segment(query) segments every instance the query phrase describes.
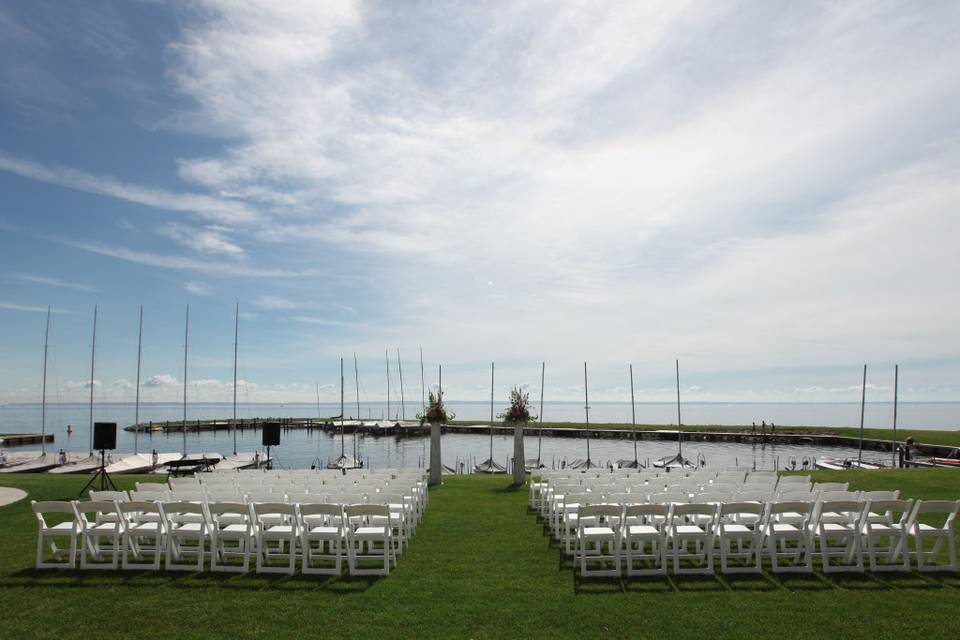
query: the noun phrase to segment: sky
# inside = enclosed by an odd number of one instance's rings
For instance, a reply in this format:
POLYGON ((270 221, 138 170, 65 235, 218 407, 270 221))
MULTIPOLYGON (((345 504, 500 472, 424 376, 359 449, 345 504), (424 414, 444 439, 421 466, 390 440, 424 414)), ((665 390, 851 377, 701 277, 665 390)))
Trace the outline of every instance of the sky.
POLYGON ((238 392, 246 402, 306 402, 338 399, 342 356, 349 382, 356 353, 363 401, 386 398, 387 354, 396 398, 398 349, 408 394, 419 396, 421 347, 427 385, 442 382, 448 399, 488 399, 492 361, 498 398, 520 384, 538 396, 543 362, 547 400, 579 400, 587 362, 591 400, 629 400, 631 363, 637 401, 671 400, 677 360, 685 400, 858 402, 866 362, 868 401, 892 401, 893 364, 900 364, 899 397, 906 401, 960 401, 960 300, 958 292, 960 220, 960 4, 895 2, 332 2, 192 0, 188 2, 30 0, 0 6, 0 403, 40 400, 46 309, 51 306, 48 401, 82 401, 89 395, 93 310, 99 304, 93 389, 99 401, 132 401, 136 388, 139 308, 144 307, 141 399, 172 402, 182 398, 185 314, 189 304, 188 399, 215 402, 232 398, 235 305, 239 304, 238 392))

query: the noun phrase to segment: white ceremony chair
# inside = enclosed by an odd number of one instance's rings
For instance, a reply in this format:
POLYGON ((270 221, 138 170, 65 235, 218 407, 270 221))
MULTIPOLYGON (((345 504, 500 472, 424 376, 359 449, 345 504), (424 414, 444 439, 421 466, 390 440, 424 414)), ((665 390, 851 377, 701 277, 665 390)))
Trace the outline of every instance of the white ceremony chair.
POLYGON ((249 569, 250 556, 254 551, 254 541, 253 526, 249 506, 241 502, 211 502, 207 507, 210 520, 210 571, 217 571, 246 573, 249 569), (230 561, 237 558, 241 559, 242 565, 230 561))
POLYGON ((913 500, 883 499, 868 502, 860 528, 871 571, 910 571, 909 535, 907 523, 913 506, 913 500))
POLYGON ((622 506, 610 504, 595 504, 580 506, 576 539, 576 551, 581 571, 581 577, 612 577, 619 576, 621 571, 620 537, 619 525, 622 514, 622 506), (596 568, 588 565, 601 565, 596 568))
POLYGON ((76 519, 79 525, 80 541, 80 569, 118 569, 119 563, 121 541, 124 528, 123 519, 118 511, 116 501, 73 501, 73 505, 76 519), (109 556, 109 561, 104 560, 104 556, 109 556), (102 515, 107 517, 103 517, 102 521, 97 521, 102 515), (92 514, 94 518, 88 518, 88 514, 92 514))
POLYGON ((843 482, 827 482, 825 483, 814 483, 812 487, 812 491, 819 492, 849 491, 849 483, 843 482))
POLYGON ((636 504, 624 506, 623 527, 623 549, 625 553, 626 569, 626 576, 665 575, 667 568, 667 549, 665 524, 669 518, 670 506, 665 504, 636 504))
POLYGON ((909 527, 914 543, 914 553, 919 571, 957 571, 957 558, 953 525, 960 508, 960 501, 934 500, 917 500, 910 518, 909 527), (943 517, 943 524, 939 526, 920 522, 920 516, 931 518, 936 515, 943 517), (947 563, 940 563, 937 558, 946 543, 947 563), (926 541, 933 540, 933 545, 928 548, 926 541))
POLYGON ((690 503, 692 504, 673 504, 668 522, 667 533, 669 544, 669 553, 672 559, 674 574, 713 574, 714 525, 718 508, 716 504, 690 503), (691 566, 680 566, 683 561, 691 562, 691 566))
POLYGON ((343 508, 338 504, 307 503, 309 504, 299 504, 297 508, 302 560, 301 570, 303 574, 319 574, 340 575, 342 571, 343 545, 345 534, 343 508), (317 562, 324 563, 333 562, 332 566, 318 566, 317 562))
POLYGON ((823 573, 836 572, 860 572, 864 570, 860 528, 864 513, 865 504, 857 500, 832 500, 818 503, 812 518, 811 537, 815 554, 818 549, 823 573))
POLYGON ((203 505, 195 502, 160 502, 159 507, 166 531, 165 569, 169 571, 202 571, 204 567, 205 546, 209 538, 209 527, 206 519, 203 505), (183 562, 190 556, 195 556, 196 560, 192 563, 183 562))
POLYGON ((761 522, 765 508, 764 504, 753 501, 725 503, 720 505, 717 529, 717 543, 719 547, 721 568, 721 573, 761 573, 763 534, 761 522), (731 566, 731 560, 741 562, 736 566, 731 566))
POLYGON ((389 505, 363 504, 347 505, 344 510, 348 559, 348 567, 350 575, 388 575, 391 567, 396 561, 393 552, 394 544, 392 539, 393 525, 391 511, 389 505), (364 568, 359 565, 361 560, 377 560, 383 563, 382 568, 364 568), (373 524, 370 520, 374 520, 379 524, 373 524))
POLYGON ((295 573, 298 537, 295 506, 285 503, 274 502, 270 503, 255 503, 250 506, 256 541, 256 573, 285 573, 291 575, 295 573), (285 560, 287 565, 275 565, 270 563, 275 559, 285 560))
POLYGON ((31 506, 38 523, 38 535, 35 566, 38 569, 52 568, 61 569, 75 569, 79 526, 73 506, 70 501, 31 501, 31 506), (62 518, 61 514, 66 514, 70 518, 53 524, 48 523, 45 514, 58 514, 58 519, 62 518), (45 542, 53 555, 51 560, 45 560, 45 542), (67 538, 68 545, 66 549, 59 547, 57 541, 67 538))
POLYGON ((810 539, 809 523, 814 503, 804 501, 768 502, 763 526, 764 544, 770 555, 773 572, 813 572, 810 539), (790 561, 791 564, 784 565, 783 561, 790 561))
POLYGON ((123 569, 146 570, 159 570, 164 546, 165 529, 158 503, 151 501, 126 501, 117 503, 118 509, 124 522, 121 545, 121 565, 123 569), (145 561, 147 554, 152 558, 149 562, 145 561))

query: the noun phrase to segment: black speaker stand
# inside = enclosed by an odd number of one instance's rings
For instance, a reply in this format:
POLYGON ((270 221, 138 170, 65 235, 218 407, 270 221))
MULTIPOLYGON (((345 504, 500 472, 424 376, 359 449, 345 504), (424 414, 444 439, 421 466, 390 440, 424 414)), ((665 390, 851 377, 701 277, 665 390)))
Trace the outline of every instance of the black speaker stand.
POLYGON ((106 469, 105 460, 105 450, 100 449, 100 465, 94 474, 80 492, 79 495, 82 498, 85 492, 94 485, 99 478, 99 491, 109 490, 118 491, 106 469))
POLYGON ((267 446, 267 454, 266 467, 264 467, 268 470, 272 470, 271 448, 270 446, 267 446))

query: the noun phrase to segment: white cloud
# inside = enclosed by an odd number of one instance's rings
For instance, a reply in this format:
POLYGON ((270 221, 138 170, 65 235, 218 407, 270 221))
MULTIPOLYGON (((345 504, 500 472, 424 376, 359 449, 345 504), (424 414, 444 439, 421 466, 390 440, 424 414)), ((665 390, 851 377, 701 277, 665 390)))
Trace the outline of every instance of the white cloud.
POLYGON ((10 278, 30 283, 62 288, 67 288, 87 292, 97 292, 95 287, 85 284, 67 281, 56 277, 44 276, 33 274, 13 272, 7 274, 10 278))
POLYGON ((234 256, 243 255, 243 249, 232 242, 227 238, 228 230, 224 226, 208 225, 201 228, 193 227, 177 223, 169 223, 158 230, 160 234, 170 238, 187 247, 199 253, 234 256))
POLYGON ((283 297, 272 295, 263 295, 254 302, 255 305, 261 308, 275 310, 287 310, 296 309, 302 307, 300 303, 283 297))
POLYGON ((183 286, 186 291, 195 295, 208 295, 212 292, 210 286, 205 283, 197 281, 189 281, 183 286))
POLYGON ((154 388, 154 387, 158 388, 176 386, 180 384, 176 378, 169 374, 157 374, 146 379, 143 383, 143 387, 154 388))

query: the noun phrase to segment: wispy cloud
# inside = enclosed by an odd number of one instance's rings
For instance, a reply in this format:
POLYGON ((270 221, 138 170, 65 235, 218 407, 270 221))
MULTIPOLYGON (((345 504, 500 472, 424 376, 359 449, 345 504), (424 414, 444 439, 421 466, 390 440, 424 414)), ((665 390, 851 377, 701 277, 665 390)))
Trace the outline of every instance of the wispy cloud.
POLYGON ((201 194, 175 193, 166 190, 125 183, 110 176, 100 176, 83 171, 64 167, 51 167, 0 152, 0 169, 27 178, 63 187, 124 200, 154 208, 172 211, 192 213, 202 218, 224 222, 248 222, 257 218, 257 212, 242 202, 225 200, 201 194))
POLYGON ((255 305, 263 309, 282 310, 287 310, 296 309, 304 306, 299 302, 278 296, 272 295, 264 295, 254 301, 255 305))
POLYGON ((74 282, 67 281, 56 277, 44 276, 33 274, 15 272, 7 273, 10 278, 26 282, 56 287, 73 289, 78 291, 91 292, 97 292, 96 288, 90 285, 74 282))
POLYGON ((184 285, 184 289, 189 293, 203 296, 211 294, 211 287, 205 283, 197 281, 189 281, 184 285))
POLYGON ((188 247, 200 253, 236 256, 243 254, 243 249, 228 239, 229 230, 221 226, 209 225, 201 228, 193 227, 177 223, 169 223, 158 230, 160 234, 170 238, 184 246, 188 247))

